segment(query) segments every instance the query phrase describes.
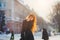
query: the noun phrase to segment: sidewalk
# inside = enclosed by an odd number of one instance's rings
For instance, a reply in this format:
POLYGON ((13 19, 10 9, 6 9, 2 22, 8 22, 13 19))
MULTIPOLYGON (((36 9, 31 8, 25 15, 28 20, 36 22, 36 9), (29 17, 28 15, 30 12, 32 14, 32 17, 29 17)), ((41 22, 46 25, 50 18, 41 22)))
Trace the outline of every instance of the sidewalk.
MULTIPOLYGON (((0 34, 0 40, 10 40, 10 38, 11 34, 5 35, 7 34, 0 34)), ((60 40, 60 35, 55 35, 57 36, 53 36, 49 37, 49 40, 60 40)), ((34 36, 35 40, 43 40, 41 39, 41 35, 39 35, 39 33, 35 35, 34 36)), ((15 39, 13 40, 19 40, 20 38, 20 34, 16 34, 14 35, 15 39)))
MULTIPOLYGON (((60 40, 60 35, 56 35, 58 36, 53 36, 49 37, 49 40, 60 40)), ((42 37, 35 37, 35 40, 44 40, 40 38, 42 37)))

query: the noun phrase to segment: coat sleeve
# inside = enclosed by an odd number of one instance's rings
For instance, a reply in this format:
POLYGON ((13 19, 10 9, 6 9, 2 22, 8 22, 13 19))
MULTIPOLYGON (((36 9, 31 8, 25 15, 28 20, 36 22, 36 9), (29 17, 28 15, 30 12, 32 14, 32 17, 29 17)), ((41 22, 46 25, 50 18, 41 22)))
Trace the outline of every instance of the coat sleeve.
POLYGON ((19 40, 23 40, 24 38, 24 32, 25 20, 24 20, 22 24, 21 36, 21 39, 19 40))
POLYGON ((24 38, 24 33, 21 32, 21 36, 20 40, 23 40, 24 38))

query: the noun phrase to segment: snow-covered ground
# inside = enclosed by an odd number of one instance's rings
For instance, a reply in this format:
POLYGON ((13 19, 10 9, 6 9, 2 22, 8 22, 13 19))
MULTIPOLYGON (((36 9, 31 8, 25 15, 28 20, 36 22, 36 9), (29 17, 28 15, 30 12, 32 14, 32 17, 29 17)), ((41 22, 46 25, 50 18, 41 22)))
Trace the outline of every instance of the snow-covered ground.
MULTIPOLYGON (((11 34, 6 35, 8 34, 0 34, 0 40, 10 40, 11 34)), ((35 40, 42 40, 44 39, 41 39, 42 35, 42 33, 40 32, 36 33, 34 35, 35 40)), ((49 40, 60 40, 60 35, 55 35, 57 36, 51 36, 50 35, 49 40)), ((19 40, 20 38, 20 34, 15 34, 14 36, 14 40, 19 40)))
MULTIPOLYGON (((40 32, 37 33, 36 32, 34 36, 35 40, 43 40, 42 37, 42 33, 40 32)), ((56 35, 54 36, 55 35, 51 36, 50 35, 49 40, 60 40, 60 35, 56 35)))

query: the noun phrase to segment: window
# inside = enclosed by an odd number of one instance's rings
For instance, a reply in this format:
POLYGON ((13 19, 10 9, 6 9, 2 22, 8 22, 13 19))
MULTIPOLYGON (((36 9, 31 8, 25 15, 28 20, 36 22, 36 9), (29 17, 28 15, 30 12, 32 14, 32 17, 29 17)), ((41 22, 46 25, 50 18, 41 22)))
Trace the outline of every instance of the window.
POLYGON ((5 7, 5 3, 2 3, 2 7, 4 8, 5 7))
POLYGON ((0 3, 0 7, 2 7, 1 1, 0 3))
POLYGON ((0 2, 0 8, 5 8, 6 4, 5 2, 0 2))

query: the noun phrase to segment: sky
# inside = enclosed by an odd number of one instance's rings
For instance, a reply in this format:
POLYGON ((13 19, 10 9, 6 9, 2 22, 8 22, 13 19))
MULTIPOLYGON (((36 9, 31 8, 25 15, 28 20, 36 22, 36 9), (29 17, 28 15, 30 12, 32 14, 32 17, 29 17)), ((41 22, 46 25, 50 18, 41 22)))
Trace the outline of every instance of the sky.
POLYGON ((56 2, 60 1, 60 0, 19 0, 25 4, 23 5, 28 5, 30 8, 31 10, 33 7, 34 11, 38 14, 37 15, 42 17, 47 20, 47 16, 48 16, 52 7, 52 4, 53 6, 56 2))

